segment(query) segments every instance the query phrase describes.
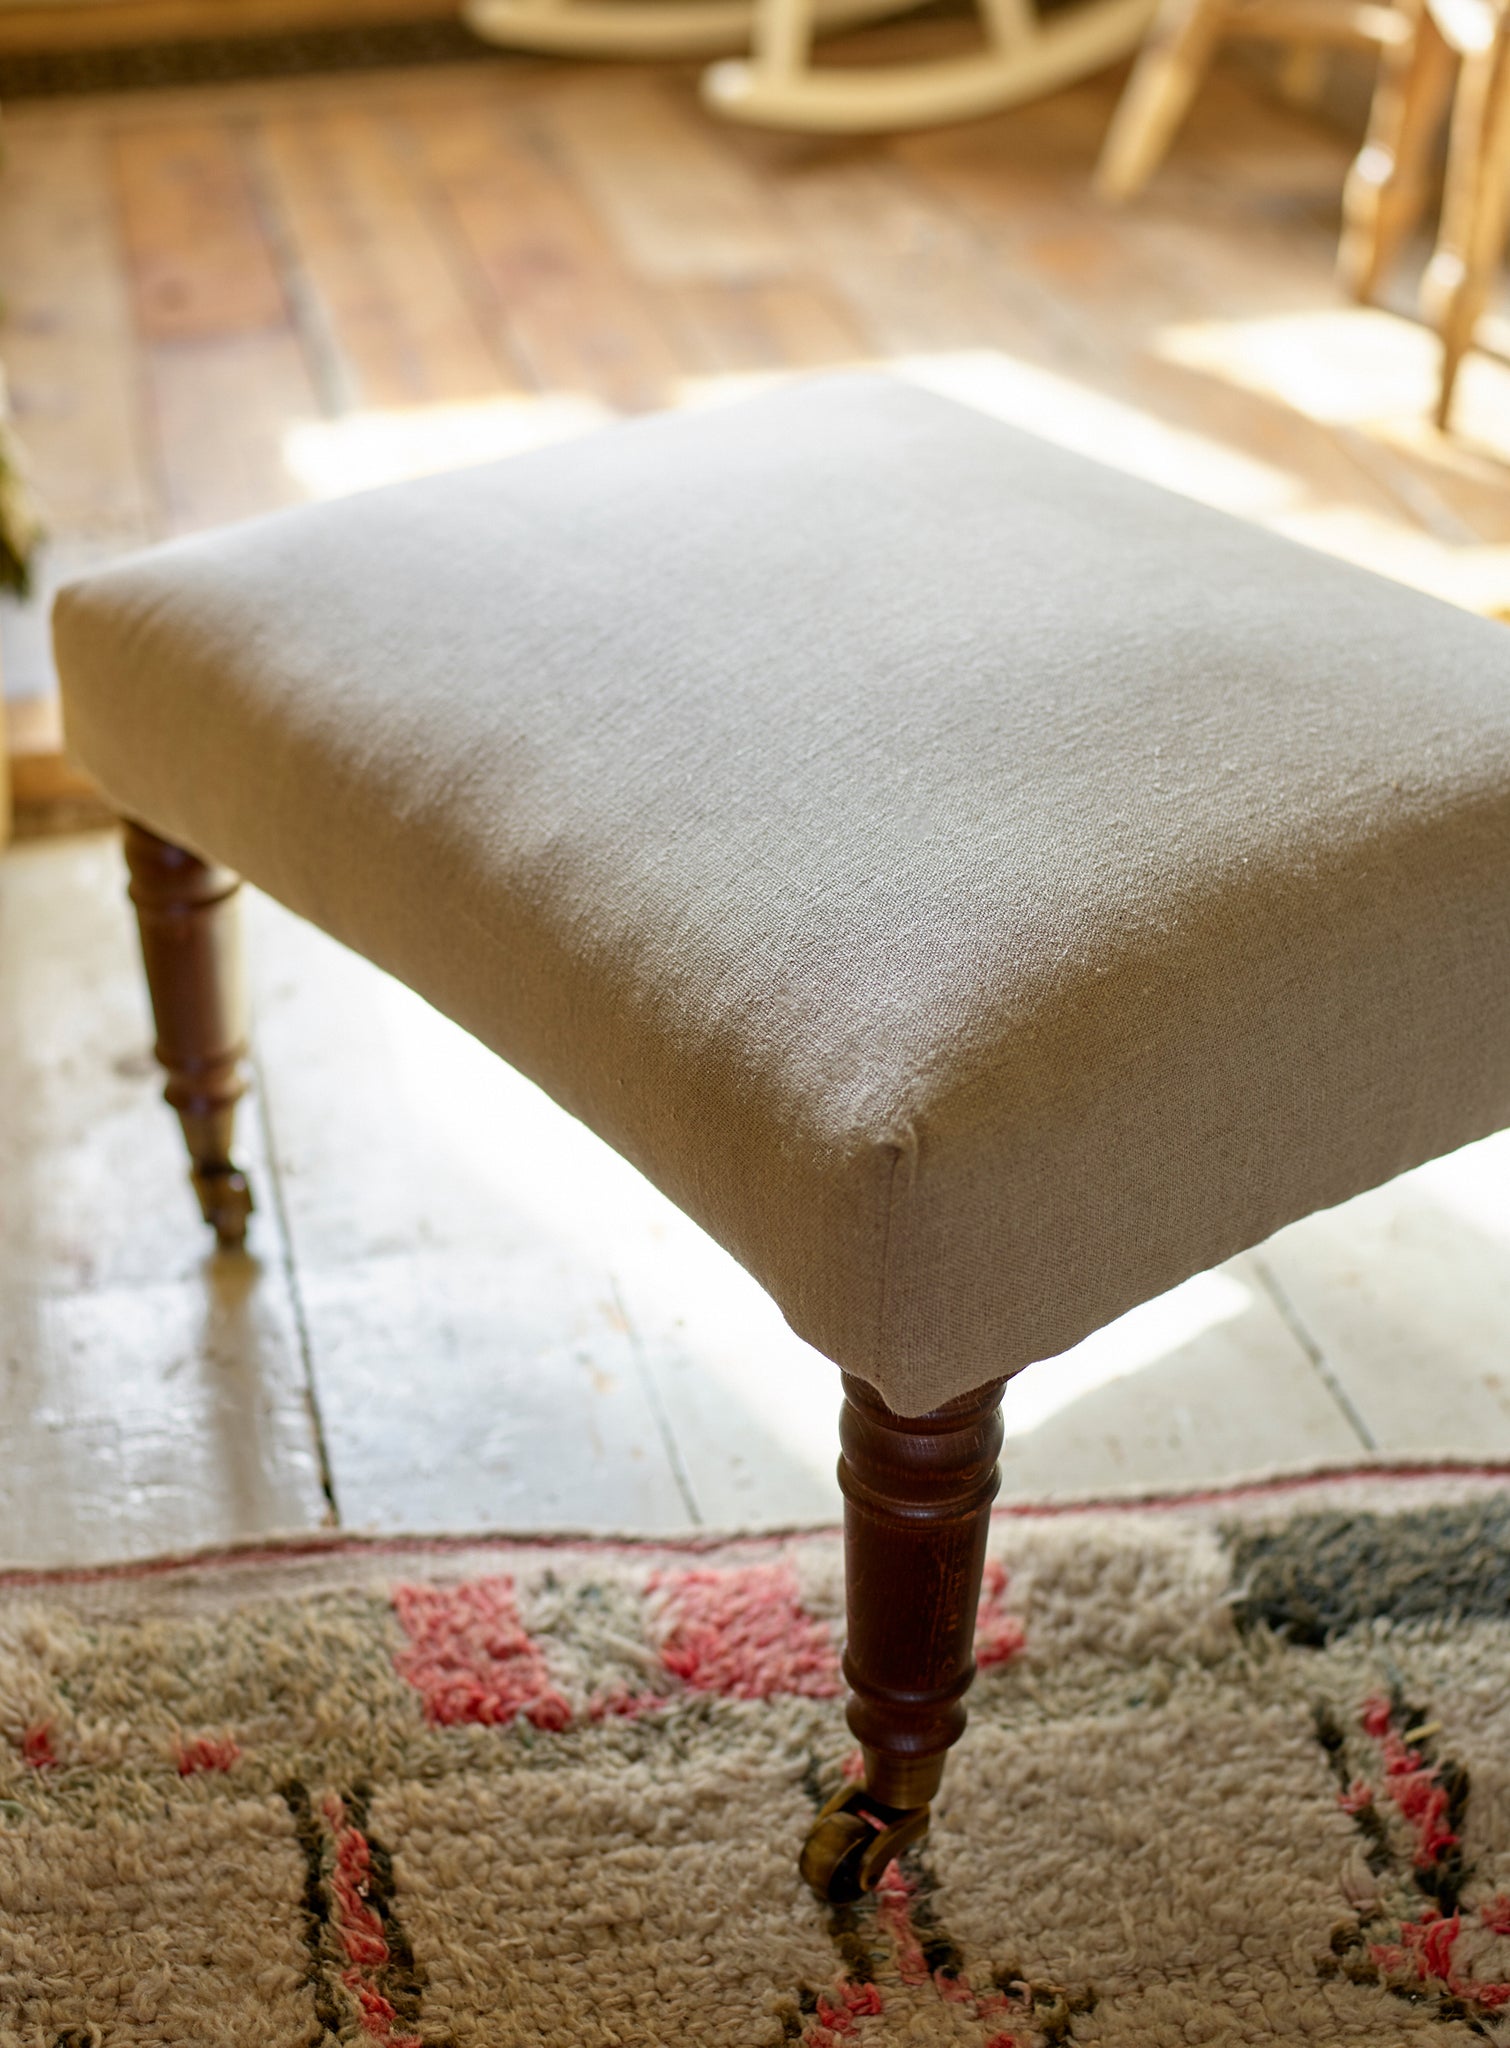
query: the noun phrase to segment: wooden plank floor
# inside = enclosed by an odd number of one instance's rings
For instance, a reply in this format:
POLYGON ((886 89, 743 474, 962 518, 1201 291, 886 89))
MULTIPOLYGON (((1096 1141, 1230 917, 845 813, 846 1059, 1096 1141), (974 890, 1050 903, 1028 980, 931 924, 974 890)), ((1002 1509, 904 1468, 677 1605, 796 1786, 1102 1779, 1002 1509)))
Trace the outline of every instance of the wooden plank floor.
MULTIPOLYGON (((1329 281, 1344 144, 1220 73, 1147 202, 1120 220, 1088 203, 1085 182, 1116 80, 968 128, 881 143, 799 144, 709 126, 682 72, 500 64, 14 106, 0 197, 1 348, 64 570, 172 531, 590 430, 628 409, 717 401, 756 380, 833 363, 882 362, 1129 468, 1484 608, 1510 609, 1510 371, 1486 355, 1469 363, 1457 439, 1428 429, 1434 345, 1406 318, 1344 308, 1329 281)), ((0 1556, 105 1557, 341 1519, 380 1527, 758 1525, 831 1513, 835 1374, 791 1337, 759 1290, 628 1168, 405 991, 260 899, 252 907, 258 1085, 245 1121, 260 1204, 249 1258, 208 1258, 155 1079, 113 840, 101 834, 19 845, 0 862, 0 1477, 0 1556)), ((1018 1379, 1008 1396, 1008 1491, 1037 1497, 1190 1482, 1372 1453, 1510 1454, 1510 1144, 1497 1140, 1294 1230, 1018 1379)), ((8 607, 2 626, 12 686, 48 688, 40 607, 8 607)))

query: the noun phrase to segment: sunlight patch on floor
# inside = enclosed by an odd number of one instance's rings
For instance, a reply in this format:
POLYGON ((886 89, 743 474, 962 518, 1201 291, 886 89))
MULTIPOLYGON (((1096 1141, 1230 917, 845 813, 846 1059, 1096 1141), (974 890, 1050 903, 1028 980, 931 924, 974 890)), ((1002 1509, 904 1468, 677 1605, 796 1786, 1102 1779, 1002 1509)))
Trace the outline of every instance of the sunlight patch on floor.
POLYGON ((1240 320, 1208 320, 1166 327, 1154 337, 1154 351, 1164 359, 1280 401, 1312 419, 1330 424, 1363 425, 1394 416, 1429 417, 1436 390, 1440 346, 1429 330, 1394 315, 1368 308, 1340 308, 1240 320))
POLYGON ((1317 505, 1302 508, 1274 524, 1276 530, 1301 543, 1484 616, 1510 617, 1510 545, 1452 546, 1423 535, 1419 531, 1355 507, 1317 505))
POLYGON ((1066 378, 997 351, 983 350, 898 358, 886 365, 892 372, 1066 448, 1204 502, 1253 519, 1268 521, 1300 502, 1304 489, 1293 475, 1239 453, 1213 439, 1169 425, 1149 413, 1066 378))
POLYGON ((1153 339, 1154 352, 1168 362, 1264 397, 1332 429, 1365 471, 1383 466, 1392 489, 1422 510, 1422 519, 1390 518, 1352 506, 1304 501, 1270 522, 1293 538, 1486 615, 1510 616, 1510 545, 1482 542, 1426 484, 1424 493, 1415 480, 1422 464, 1447 476, 1497 484, 1510 454, 1510 366, 1478 352, 1468 358, 1460 378, 1450 435, 1433 425, 1440 353, 1439 340, 1427 327, 1382 310, 1348 307, 1236 320, 1207 320, 1165 327, 1153 339))
POLYGON ((578 437, 602 427, 615 417, 607 406, 586 396, 554 395, 537 397, 503 397, 468 403, 356 412, 334 420, 298 422, 285 432, 282 447, 286 468, 309 498, 324 500, 391 483, 485 463, 578 437))
POLYGON ((1409 1178, 1437 1205, 1445 1209, 1483 1235, 1510 1243, 1510 1132, 1497 1134, 1417 1169, 1409 1178))
POLYGON ((1158 1364, 1206 1332, 1243 1315, 1252 1304, 1252 1291, 1232 1274, 1218 1270, 1198 1275, 1162 1296, 1141 1305, 1095 1333, 1067 1352, 1029 1367, 1009 1383, 1003 1405, 1003 1419, 1008 1437, 1027 1434, 1067 1407, 1102 1388, 1158 1364))
MULTIPOLYGON (((1293 476, 1071 380, 996 350, 976 350, 835 364, 823 374, 867 371, 908 380, 1087 456, 1254 519, 1270 519, 1299 502, 1303 489, 1293 476)), ((297 422, 283 436, 283 459, 306 496, 319 499, 502 458, 581 436, 613 422, 611 409, 584 395, 508 396, 465 404, 360 411, 335 420, 297 422)), ((687 378, 677 389, 678 405, 698 410, 738 402, 792 379, 792 372, 743 372, 687 378)))

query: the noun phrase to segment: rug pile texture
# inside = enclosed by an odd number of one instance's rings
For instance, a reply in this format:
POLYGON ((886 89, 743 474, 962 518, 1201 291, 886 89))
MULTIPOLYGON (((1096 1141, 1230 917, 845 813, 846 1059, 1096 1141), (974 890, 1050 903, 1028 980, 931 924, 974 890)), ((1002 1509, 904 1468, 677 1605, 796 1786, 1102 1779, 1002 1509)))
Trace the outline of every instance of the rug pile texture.
POLYGON ((999 1514, 980 1614, 972 1718, 926 1842, 863 1904, 828 1910, 803 1892, 793 1859, 813 1812, 853 1763, 840 1702, 841 1552, 833 1533, 693 1545, 529 1541, 329 1542, 103 1572, 9 1574, 0 1585, 0 2043, 5 2048, 369 2048, 1019 2048, 1510 2043, 1510 1494, 1503 1475, 1371 1474, 1150 1505, 999 1514))

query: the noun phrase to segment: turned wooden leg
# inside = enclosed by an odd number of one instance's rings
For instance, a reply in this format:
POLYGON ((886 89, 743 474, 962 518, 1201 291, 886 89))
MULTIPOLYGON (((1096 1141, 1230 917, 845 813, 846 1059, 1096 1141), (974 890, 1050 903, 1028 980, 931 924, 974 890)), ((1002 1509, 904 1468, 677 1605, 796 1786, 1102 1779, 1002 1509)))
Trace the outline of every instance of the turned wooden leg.
POLYGON ((1136 196, 1160 164, 1208 68, 1226 20, 1226 0, 1164 0, 1116 108, 1101 151, 1095 174, 1096 190, 1108 200, 1124 201, 1136 196))
POLYGON ((1406 37, 1382 50, 1364 146, 1351 166, 1343 190, 1343 228, 1338 255, 1338 281, 1360 303, 1372 300, 1424 210, 1431 178, 1433 150, 1450 93, 1457 60, 1425 0, 1396 0, 1396 12, 1408 26, 1406 37))
POLYGON ((1502 16, 1488 46, 1464 57, 1452 118, 1445 194, 1439 240, 1422 282, 1422 313, 1441 333, 1443 350, 1436 421, 1446 429, 1459 366, 1472 341, 1505 241, 1507 182, 1510 177, 1510 25, 1502 16))
POLYGON ((156 1056, 169 1077, 163 1094, 179 1116, 191 1159, 191 1177, 203 1214, 224 1247, 242 1244, 252 1201, 247 1182, 231 1157, 235 1109, 245 1087, 243 1063, 246 1052, 236 909, 238 878, 128 822, 125 831, 125 849, 157 1033, 156 1056))
POLYGON ((949 1750, 966 1728, 964 1697, 974 1676, 973 1642, 991 1503, 997 1491, 1003 1381, 996 1381, 920 1418, 898 1418, 865 1383, 845 1375, 839 1477, 844 1492, 848 1635, 843 1671, 851 1689, 846 1718, 863 1749, 864 1785, 846 1787, 827 1804, 804 1845, 801 1867, 808 1884, 829 1900, 851 1899, 873 1887, 892 1858, 924 1833, 949 1750))

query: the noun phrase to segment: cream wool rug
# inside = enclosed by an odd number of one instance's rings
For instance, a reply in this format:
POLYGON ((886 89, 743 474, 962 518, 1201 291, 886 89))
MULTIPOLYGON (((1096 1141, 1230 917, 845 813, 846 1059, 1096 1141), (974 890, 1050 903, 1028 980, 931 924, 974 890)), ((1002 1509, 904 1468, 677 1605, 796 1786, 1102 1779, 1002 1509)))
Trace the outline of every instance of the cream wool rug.
POLYGON ((859 1907, 825 1910, 797 1882, 795 1849, 850 1753, 838 1699, 839 1541, 831 1533, 707 1544, 328 1541, 105 1572, 7 1575, 0 1587, 0 2042, 7 2048, 314 2048, 333 2042, 403 2048, 878 2048, 1192 2048, 1201 2043, 1510 2043, 1510 1474, 1375 1474, 1264 1486, 1200 1500, 997 1516, 978 1640, 981 1674, 930 1841, 859 1907))

